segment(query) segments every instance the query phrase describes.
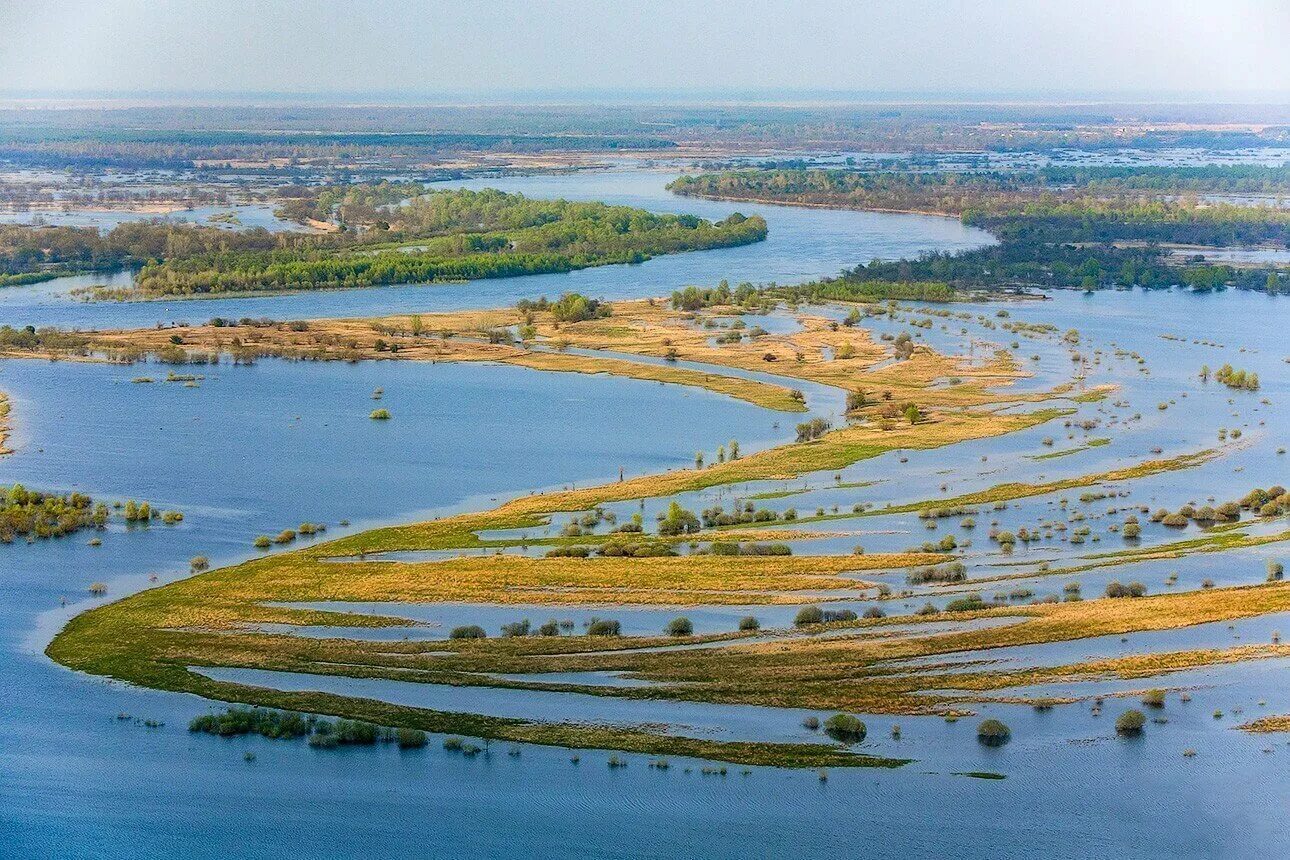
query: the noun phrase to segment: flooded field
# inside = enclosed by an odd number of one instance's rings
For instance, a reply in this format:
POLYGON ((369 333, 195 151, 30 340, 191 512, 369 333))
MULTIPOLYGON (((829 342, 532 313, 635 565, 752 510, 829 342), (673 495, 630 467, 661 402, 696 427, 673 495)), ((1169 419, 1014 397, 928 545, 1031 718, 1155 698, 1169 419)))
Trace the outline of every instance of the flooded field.
MULTIPOLYGON (((488 509, 530 493, 679 470, 736 436, 749 454, 791 442, 799 419, 703 390, 600 375, 542 373, 510 365, 262 362, 204 369, 198 386, 131 384, 143 368, 67 362, 2 361, 0 387, 12 400, 12 455, 0 459, 0 481, 183 510, 182 524, 111 528, 96 547, 77 537, 0 548, 0 688, 29 692, 0 699, 0 795, 29 798, 0 812, 0 838, 20 856, 109 857, 141 845, 187 857, 281 857, 272 842, 288 825, 302 856, 559 855, 726 857, 853 854, 880 824, 887 851, 909 857, 1056 857, 1253 856, 1290 840, 1280 809, 1287 800, 1284 737, 1234 730, 1249 719, 1290 712, 1285 655, 1200 666, 1153 676, 1072 679, 963 693, 970 715, 861 713, 869 733, 857 752, 912 762, 896 769, 744 767, 683 758, 660 770, 645 755, 496 742, 476 757, 452 753, 437 735, 425 749, 313 749, 302 743, 188 734, 188 719, 224 705, 65 671, 42 654, 61 626, 85 609, 188 576, 193 555, 219 567, 262 555, 251 540, 308 522, 327 524, 327 537, 488 509), (1171 691, 1141 737, 1117 736, 1115 717, 1156 686, 1171 691), (1013 731, 1007 746, 985 747, 974 736, 982 717, 1002 718, 1013 731), (375 387, 397 420, 369 421, 375 387), (1027 698, 1073 700, 1037 710, 1027 698)), ((1034 600, 1100 599, 1112 582, 1140 582, 1150 596, 1264 583, 1270 562, 1285 561, 1285 518, 1242 514, 1239 526, 1152 521, 1154 511, 1218 505, 1287 482, 1290 303, 1267 294, 1124 290, 944 307, 903 304, 860 325, 979 361, 1008 348, 1031 375, 1008 389, 1019 396, 1071 385, 1048 404, 1067 414, 1018 432, 927 449, 892 450, 841 468, 604 504, 616 523, 638 514, 648 533, 673 502, 691 510, 765 508, 795 557, 901 553, 952 534, 965 571, 954 583, 913 582, 906 568, 851 573, 837 589, 775 592, 750 603, 564 606, 547 602, 314 601, 289 605, 385 618, 392 626, 268 625, 263 632, 396 645, 424 643, 429 661, 455 626, 571 621, 564 638, 575 644, 592 617, 614 617, 625 636, 658 636, 673 617, 687 616, 696 636, 733 634, 750 614, 761 629, 750 639, 652 646, 651 653, 791 647, 794 642, 1000 634, 1027 623, 1011 618, 917 620, 925 603, 938 610, 972 592, 1022 610, 1034 600), (799 610, 815 605, 900 618, 887 626, 805 631, 794 625, 799 610), (1129 478, 1078 481, 1156 460, 1204 454, 1194 464, 1129 478), (1259 391, 1234 390, 1199 373, 1229 363, 1260 377, 1259 391), (1233 532, 1266 542, 1204 551, 1174 545, 1233 532), (1034 489, 999 501, 953 502, 1009 483, 1034 489), (940 500, 962 512, 924 517, 940 500), (1000 541, 1027 529, 1036 540, 1000 541)), ((187 302, 84 303, 67 292, 103 280, 84 276, 0 291, 0 322, 100 329, 239 315, 293 319, 498 306, 573 290, 610 299, 654 296, 717 279, 798 282, 865 260, 982 245, 989 236, 943 218, 703 202, 668 195, 666 173, 628 172, 488 180, 479 186, 720 217, 735 209, 766 216, 771 238, 759 245, 657 258, 644 264, 502 280, 187 302)), ((804 720, 830 716, 825 709, 693 701, 636 671, 478 672, 463 684, 199 665, 202 676, 274 690, 326 692, 424 708, 536 720, 651 727, 669 736, 827 744, 804 720)), ((892 660, 902 673, 939 664, 940 677, 990 670, 1017 671, 1179 651, 1270 645, 1290 629, 1284 611, 1229 621, 892 660)), ((480 529, 477 538, 516 545, 364 555, 394 565, 497 552, 536 558, 576 515, 562 511, 537 527, 480 529)), ((795 313, 844 318, 849 309, 824 305, 745 318, 777 335, 799 330, 795 313)), ((802 383, 810 414, 842 422, 843 391, 802 383)), ((708 539, 677 547, 684 556, 712 549, 708 539)))

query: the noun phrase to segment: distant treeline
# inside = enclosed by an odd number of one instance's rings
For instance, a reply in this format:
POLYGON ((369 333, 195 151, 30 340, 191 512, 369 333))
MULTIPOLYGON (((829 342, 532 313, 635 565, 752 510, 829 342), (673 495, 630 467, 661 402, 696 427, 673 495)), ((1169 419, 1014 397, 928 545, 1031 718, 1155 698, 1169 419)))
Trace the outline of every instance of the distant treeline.
POLYGON ((666 149, 676 144, 653 135, 602 135, 422 133, 206 131, 131 129, 70 130, 39 127, 0 129, 0 159, 20 166, 51 167, 146 169, 186 169, 200 162, 339 159, 414 159, 447 152, 515 152, 576 151, 583 152, 666 149))
POLYGON ((1120 166, 1048 167, 1033 171, 928 172, 800 169, 742 170, 679 177, 668 186, 677 193, 691 196, 833 206, 843 208, 912 210, 958 215, 974 210, 996 213, 1027 205, 1053 205, 1054 200, 1092 205, 1088 198, 1106 196, 1112 199, 1207 194, 1290 194, 1290 166, 1230 165, 1207 165, 1191 167, 1132 167, 1120 166))
POLYGON ((999 239, 999 244, 973 251, 929 254, 913 259, 864 263, 842 274, 842 282, 907 284, 917 282, 976 288, 1031 286, 1093 288, 1117 286, 1220 288, 1226 286, 1282 292, 1290 289, 1285 267, 1209 265, 1201 255, 1175 256, 1158 246, 1163 243, 1209 246, 1268 245, 1290 247, 1290 210, 1176 199, 1178 182, 1190 192, 1254 191, 1290 186, 1290 168, 1212 166, 1193 168, 1057 168, 1021 173, 864 173, 856 171, 787 170, 741 171, 685 177, 672 184, 677 192, 702 196, 864 208, 921 210, 958 213, 964 223, 986 229, 999 239), (1169 192, 1171 199, 1159 199, 1159 192, 1169 192))
POLYGON ((382 212, 383 208, 425 193, 426 187, 420 182, 384 182, 368 183, 313 185, 291 185, 278 188, 279 206, 274 213, 281 219, 303 223, 309 220, 328 221, 334 217, 340 224, 371 224, 382 219, 388 221, 389 215, 382 212))
POLYGON ((934 253, 899 261, 876 261, 844 271, 842 280, 862 282, 885 281, 903 284, 913 281, 972 288, 1005 288, 1022 287, 1095 289, 1122 286, 1152 288, 1180 285, 1202 290, 1217 289, 1227 286, 1273 292, 1290 292, 1290 278, 1273 267, 1248 268, 1206 264, 1172 256, 1156 247, 1124 248, 1107 245, 1086 246, 1010 240, 989 247, 957 253, 934 253))
POLYGON ((460 151, 612 151, 625 148, 665 150, 679 144, 743 149, 749 144, 769 149, 890 153, 1036 151, 1075 149, 1190 147, 1226 149, 1290 144, 1290 113, 1284 105, 1097 104, 858 104, 829 102, 817 104, 698 104, 424 105, 400 104, 340 106, 320 104, 72 107, 0 109, 0 147, 26 158, 76 158, 117 163, 140 157, 181 163, 199 159, 325 158, 344 153, 397 159, 460 151), (87 148, 86 141, 108 144, 87 148))

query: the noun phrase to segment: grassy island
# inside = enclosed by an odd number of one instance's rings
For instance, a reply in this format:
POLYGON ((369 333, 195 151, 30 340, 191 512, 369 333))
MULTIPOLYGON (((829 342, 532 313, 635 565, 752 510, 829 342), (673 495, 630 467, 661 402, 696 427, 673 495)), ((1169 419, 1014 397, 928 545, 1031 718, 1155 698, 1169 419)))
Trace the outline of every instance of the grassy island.
POLYGON ((608 264, 639 263, 658 255, 748 244, 763 240, 768 233, 764 219, 733 214, 716 223, 692 216, 656 214, 639 209, 593 202, 543 201, 493 190, 420 191, 400 206, 381 205, 340 209, 359 220, 321 233, 271 233, 261 228, 233 232, 215 227, 152 222, 125 223, 104 234, 90 228, 0 228, 0 274, 12 278, 44 277, 53 272, 102 270, 125 266, 140 266, 134 287, 124 291, 97 289, 88 295, 101 298, 150 298, 361 287, 403 283, 438 282, 562 272, 608 264))

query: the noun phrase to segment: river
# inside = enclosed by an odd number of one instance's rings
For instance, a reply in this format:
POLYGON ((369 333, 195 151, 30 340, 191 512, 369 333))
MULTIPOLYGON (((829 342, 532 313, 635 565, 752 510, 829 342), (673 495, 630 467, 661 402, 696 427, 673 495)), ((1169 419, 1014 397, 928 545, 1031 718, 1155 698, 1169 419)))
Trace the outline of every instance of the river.
MULTIPOLYGON (((438 748, 317 751, 299 743, 189 735, 185 724, 211 705, 193 697, 130 688, 63 670, 43 656, 43 647, 66 619, 89 604, 88 583, 104 582, 109 600, 185 575, 194 554, 224 565, 249 556, 251 537, 310 521, 360 528, 485 507, 532 490, 676 468, 734 436, 750 451, 787 440, 793 419, 710 393, 638 381, 477 365, 260 363, 209 368, 199 386, 130 384, 138 369, 86 364, 0 362, 0 389, 13 397, 14 454, 0 460, 0 481, 144 500, 186 512, 183 524, 109 533, 97 549, 76 538, 0 548, 0 856, 20 858, 300 858, 577 856, 602 858, 797 856, 1138 858, 1279 855, 1290 848, 1284 742, 1234 731, 1211 710, 1290 713, 1287 667, 1281 662, 1195 671, 1195 700, 1137 741, 1120 740, 1079 705, 1044 714, 1015 706, 986 706, 1013 726, 1014 742, 994 750, 974 743, 974 720, 871 718, 866 751, 918 759, 901 770, 833 770, 825 783, 815 773, 761 768, 703 777, 698 762, 677 762, 665 773, 630 755, 628 768, 607 768, 608 754, 536 747, 468 759, 438 748), (397 421, 367 420, 377 386, 397 421), (997 770, 1003 781, 952 774, 997 770), (901 742, 887 737, 892 721, 904 726, 901 742)), ((1158 445, 1166 456, 1213 445, 1216 426, 1244 427, 1245 443, 1201 468, 1135 483, 1134 497, 1170 505, 1212 494, 1221 500, 1286 479, 1286 340, 1290 302, 1261 295, 1125 291, 1010 305, 1012 318, 1080 329, 1084 349, 1105 351, 1087 382, 1115 382, 1141 420, 1116 420, 1107 404, 1080 404, 1111 443, 1045 462, 1041 438, 1069 432, 1050 425, 1005 438, 859 463, 843 479, 880 482, 844 493, 818 478, 777 507, 908 501, 1014 480, 1084 474, 1142 460, 1158 445), (1264 386, 1256 396, 1197 381, 1199 365, 1227 362, 1259 372, 1264 386), (1143 355, 1150 375, 1114 348, 1143 355)), ((771 232, 766 243, 558 275, 268 297, 150 303, 85 303, 69 299, 67 289, 102 279, 70 279, 0 291, 0 323, 107 328, 213 316, 299 318, 487 307, 572 290, 613 299, 663 294, 689 283, 806 280, 865 260, 976 246, 989 238, 948 219, 699 201, 670 196, 665 173, 611 172, 492 180, 464 184, 720 217, 734 210, 765 215, 771 232)), ((1059 344, 1026 340, 1018 354, 1037 354, 1035 386, 1069 377, 1069 357, 1059 344)), ((800 714, 771 710, 730 718, 739 730, 797 739, 800 714)), ((1237 563, 1218 555, 1185 576, 1224 575, 1219 584, 1261 580, 1262 554, 1237 563)), ((1266 641, 1267 623, 1256 618, 1227 630, 1183 634, 1170 642, 1266 641)), ((682 705, 664 715, 697 731, 724 731, 721 711, 682 705)), ((519 693, 544 714, 579 715, 577 698, 519 693)), ((965 346, 957 322, 924 338, 947 349, 965 346)), ((514 708, 516 699, 474 691, 480 707, 514 708)), ((879 518, 866 529, 903 528, 902 546, 917 523, 879 518)), ((1041 498, 1004 514, 1022 521, 1049 501, 1041 498)), ((605 719, 619 718, 627 703, 607 700, 605 719)))

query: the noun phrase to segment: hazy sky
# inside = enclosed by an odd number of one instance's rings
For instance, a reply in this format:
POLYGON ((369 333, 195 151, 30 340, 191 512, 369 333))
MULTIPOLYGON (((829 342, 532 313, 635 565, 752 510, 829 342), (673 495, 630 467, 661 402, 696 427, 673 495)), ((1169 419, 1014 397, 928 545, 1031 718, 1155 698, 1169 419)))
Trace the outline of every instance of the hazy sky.
POLYGON ((416 91, 422 93, 574 89, 746 91, 778 89, 965 93, 975 91, 1106 93, 1256 92, 1290 101, 1290 0, 1035 0, 755 0, 529 0, 348 0, 0 0, 0 90, 416 91))

